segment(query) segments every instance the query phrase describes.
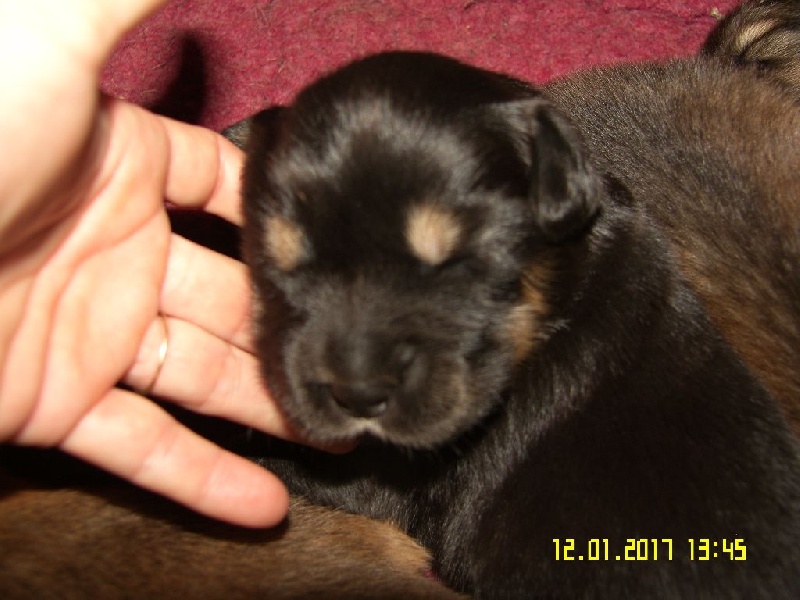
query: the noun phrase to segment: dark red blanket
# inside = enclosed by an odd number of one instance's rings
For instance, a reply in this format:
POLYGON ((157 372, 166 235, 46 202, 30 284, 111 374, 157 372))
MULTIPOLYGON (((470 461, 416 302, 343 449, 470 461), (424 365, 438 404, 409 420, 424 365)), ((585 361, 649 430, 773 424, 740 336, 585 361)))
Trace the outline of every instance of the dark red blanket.
POLYGON ((724 13, 738 2, 731 0, 318 0, 174 0, 125 38, 109 62, 102 82, 103 90, 171 116, 218 129, 267 105, 288 102, 301 86, 325 71, 363 54, 386 49, 422 49, 440 52, 539 83, 580 68, 624 60, 661 59, 694 53, 715 22, 715 12, 724 13))

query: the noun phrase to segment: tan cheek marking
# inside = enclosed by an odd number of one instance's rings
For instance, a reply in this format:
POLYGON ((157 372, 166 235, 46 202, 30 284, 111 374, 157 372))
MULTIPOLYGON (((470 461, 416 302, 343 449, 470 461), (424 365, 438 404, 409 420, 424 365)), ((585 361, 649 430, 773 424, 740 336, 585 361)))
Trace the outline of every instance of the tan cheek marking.
POLYGON ((508 335, 513 347, 514 364, 518 364, 527 358, 534 350, 538 341, 543 337, 539 326, 542 320, 551 311, 545 293, 547 287, 552 279, 552 271, 549 265, 549 261, 542 261, 530 267, 524 275, 523 280, 522 302, 511 310, 507 320, 507 327, 508 335))
POLYGON ((508 335, 513 347, 513 359, 515 365, 521 362, 533 351, 535 343, 535 336, 536 320, 531 307, 525 304, 520 304, 512 309, 506 322, 507 326, 508 335))
POLYGON ((280 270, 289 271, 297 267, 302 259, 304 254, 303 242, 304 238, 303 233, 297 225, 281 217, 269 217, 266 223, 264 244, 267 252, 280 270))
POLYGON ((413 253, 422 261, 433 266, 439 265, 451 257, 458 244, 462 234, 461 226, 457 218, 452 213, 445 209, 430 205, 420 205, 412 208, 408 216, 406 227, 406 235, 409 246, 413 253))

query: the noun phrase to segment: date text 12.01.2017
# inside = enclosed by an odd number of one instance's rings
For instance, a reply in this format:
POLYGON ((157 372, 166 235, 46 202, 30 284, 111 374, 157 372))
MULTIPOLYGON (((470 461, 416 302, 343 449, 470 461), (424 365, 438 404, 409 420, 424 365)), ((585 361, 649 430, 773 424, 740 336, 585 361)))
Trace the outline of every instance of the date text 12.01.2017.
POLYGON ((673 550, 681 552, 690 560, 707 561, 717 559, 740 561, 746 560, 746 548, 743 538, 728 539, 692 538, 686 540, 686 544, 674 544, 672 538, 627 538, 623 550, 615 553, 611 548, 607 538, 590 539, 581 544, 573 538, 554 538, 553 542, 555 546, 555 559, 560 561, 642 561, 673 560, 673 550))

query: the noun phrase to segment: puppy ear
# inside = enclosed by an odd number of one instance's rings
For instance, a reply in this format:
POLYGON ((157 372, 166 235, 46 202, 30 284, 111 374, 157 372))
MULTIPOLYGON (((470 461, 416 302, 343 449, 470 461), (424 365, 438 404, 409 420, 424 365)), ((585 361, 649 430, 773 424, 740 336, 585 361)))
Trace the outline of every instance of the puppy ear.
POLYGON ((243 150, 247 150, 251 139, 255 140, 258 144, 268 143, 276 137, 275 133, 277 129, 278 119, 281 113, 285 111, 284 107, 277 106, 265 109, 254 115, 238 122, 224 129, 221 134, 239 148, 243 150))
POLYGON ((586 230, 593 221, 599 209, 601 182, 586 158, 582 142, 578 133, 571 123, 546 101, 538 97, 516 103, 517 118, 523 118, 531 164, 530 169, 529 197, 535 220, 541 232, 548 241, 556 243, 571 239, 586 230))
POLYGON ((249 205, 260 206, 261 202, 256 200, 268 196, 265 186, 265 170, 268 158, 275 148, 281 136, 281 120, 287 109, 283 107, 271 107, 260 112, 245 120, 233 126, 239 128, 239 134, 245 139, 240 147, 244 149, 247 155, 242 176, 244 203, 246 210, 249 205))

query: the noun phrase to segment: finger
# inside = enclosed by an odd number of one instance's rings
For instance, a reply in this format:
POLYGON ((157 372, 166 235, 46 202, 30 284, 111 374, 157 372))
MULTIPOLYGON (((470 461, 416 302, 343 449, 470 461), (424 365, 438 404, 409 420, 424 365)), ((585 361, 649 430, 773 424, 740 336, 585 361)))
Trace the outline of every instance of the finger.
POLYGON ((168 497, 206 515, 240 525, 252 527, 272 526, 280 522, 288 511, 288 492, 273 474, 242 458, 223 450, 181 425, 155 404, 130 392, 114 388, 83 417, 61 445, 62 449, 150 490, 168 497))
POLYGON ((239 190, 243 153, 220 135, 210 130, 161 117, 170 145, 170 161, 166 185, 166 199, 175 205, 186 208, 201 208, 224 218, 236 224, 241 224, 241 214, 239 190))
POLYGON ((113 2, 98 2, 94 0, 73 0, 69 2, 54 2, 50 0, 28 0, 24 2, 4 2, 0 8, 0 25, 9 25, 9 33, 16 30, 23 34, 18 39, 40 35, 44 39, 48 39, 53 48, 57 48, 64 54, 69 54, 90 59, 91 63, 98 66, 123 34, 166 0, 117 0, 113 2))
POLYGON ((160 300, 162 313, 193 324, 224 340, 229 342, 246 351, 252 351, 251 318, 251 290, 245 266, 240 262, 217 253, 177 235, 172 235, 168 263, 160 300))
POLYGON ((124 382, 138 390, 151 389, 153 395, 166 399, 196 412, 232 420, 285 439, 298 440, 298 436, 291 428, 261 382, 257 359, 252 355, 192 324, 175 318, 166 318, 167 350, 162 363, 160 357, 165 331, 160 318, 154 321, 148 329, 134 365, 126 375, 124 382))
POLYGON ((57 3, 47 2, 46 8, 39 8, 39 15, 50 13, 52 18, 61 20, 62 29, 73 30, 76 36, 83 34, 92 41, 95 48, 102 53, 101 58, 109 54, 121 36, 167 0, 117 0, 113 2, 98 2, 94 0, 74 0, 69 3, 57 3), (63 5, 64 14, 55 14, 51 11, 55 8, 59 12, 63 5), (64 23, 64 18, 70 19, 69 23, 64 23))

